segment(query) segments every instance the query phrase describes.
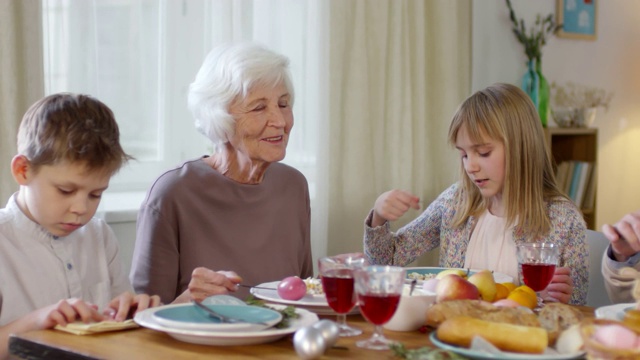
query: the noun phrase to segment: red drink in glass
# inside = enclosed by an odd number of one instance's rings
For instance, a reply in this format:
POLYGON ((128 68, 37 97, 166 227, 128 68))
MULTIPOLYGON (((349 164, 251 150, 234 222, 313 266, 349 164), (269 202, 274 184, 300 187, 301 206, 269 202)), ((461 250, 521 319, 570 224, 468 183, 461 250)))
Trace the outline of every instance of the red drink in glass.
POLYGON ((336 313, 345 314, 352 310, 355 305, 354 283, 353 272, 349 269, 327 270, 321 277, 323 288, 328 304, 336 313))
POLYGON ((375 325, 381 325, 389 321, 394 314, 400 301, 400 294, 364 294, 359 295, 360 305, 360 310, 367 320, 375 325))
POLYGON ((523 280, 525 284, 535 291, 540 291, 544 290, 551 281, 555 271, 556 266, 555 264, 533 263, 523 263, 522 266, 523 280))

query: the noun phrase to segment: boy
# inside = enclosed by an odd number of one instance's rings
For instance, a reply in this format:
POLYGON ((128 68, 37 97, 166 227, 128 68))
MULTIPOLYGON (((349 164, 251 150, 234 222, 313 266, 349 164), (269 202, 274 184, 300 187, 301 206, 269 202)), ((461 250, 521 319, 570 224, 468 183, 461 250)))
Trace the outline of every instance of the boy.
POLYGON ((18 152, 11 162, 11 172, 20 187, 18 192, 11 196, 5 208, 0 210, 0 358, 7 357, 7 341, 9 334, 64 325, 79 319, 86 322, 108 319, 123 321, 132 307, 140 310, 160 304, 159 296, 135 295, 120 262, 117 241, 112 231, 104 221, 93 217, 110 179, 131 157, 124 152, 119 143, 119 130, 112 111, 104 104, 90 96, 62 93, 46 97, 32 105, 23 117, 17 137, 18 152))

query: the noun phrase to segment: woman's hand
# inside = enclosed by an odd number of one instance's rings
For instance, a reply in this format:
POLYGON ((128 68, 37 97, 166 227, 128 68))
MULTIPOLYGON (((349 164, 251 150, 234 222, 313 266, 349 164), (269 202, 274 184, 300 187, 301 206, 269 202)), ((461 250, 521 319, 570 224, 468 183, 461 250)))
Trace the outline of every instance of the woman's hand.
POLYGON ((237 289, 237 284, 241 282, 243 279, 234 272, 226 271, 215 271, 202 267, 198 267, 192 273, 191 281, 188 286, 188 290, 179 296, 173 303, 194 300, 200 302, 206 298, 213 295, 226 294, 229 292, 235 292, 237 289))
POLYGON ((419 198, 408 192, 401 190, 394 189, 380 195, 377 199, 374 205, 371 227, 376 227, 382 225, 388 221, 394 221, 398 219, 403 215, 411 208, 416 209, 420 209, 419 198))
POLYGON ((106 317, 120 322, 133 317, 136 312, 160 305, 160 298, 156 295, 151 296, 146 294, 134 294, 130 292, 124 292, 110 301, 108 308, 104 310, 104 314, 106 317))
POLYGON ((602 228, 603 233, 610 241, 614 256, 618 262, 622 262, 626 261, 632 256, 639 252, 640 252, 640 210, 626 215, 614 225, 605 224, 602 228))
POLYGON ((544 300, 556 301, 567 304, 570 300, 573 289, 573 284, 571 278, 571 272, 569 267, 556 267, 555 272, 551 281, 551 282, 543 292, 542 296, 544 300))

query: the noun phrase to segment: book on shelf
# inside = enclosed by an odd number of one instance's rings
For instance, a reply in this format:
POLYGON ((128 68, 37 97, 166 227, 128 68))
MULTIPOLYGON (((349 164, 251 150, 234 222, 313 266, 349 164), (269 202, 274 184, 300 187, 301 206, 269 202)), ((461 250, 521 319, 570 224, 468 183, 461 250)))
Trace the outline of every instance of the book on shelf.
POLYGON ((572 201, 577 205, 576 201, 577 197, 577 190, 579 185, 580 179, 582 172, 583 162, 576 161, 572 171, 570 183, 569 190, 568 194, 572 201))
POLYGON ((556 171, 556 179, 557 185, 560 189, 564 191, 566 182, 569 175, 570 167, 570 162, 566 161, 563 161, 558 164, 556 171))
POLYGON ((597 173, 596 169, 597 165, 593 163, 592 167, 588 185, 587 186, 584 199, 581 205, 583 209, 593 210, 595 204, 595 198, 597 186, 597 173))
POLYGON ((594 162, 576 161, 562 161, 558 166, 556 170, 556 178, 558 187, 580 208, 588 209, 592 208, 594 203, 595 183, 594 177, 595 177, 594 162))
POLYGON ((588 162, 581 162, 579 178, 577 186, 575 193, 575 203, 579 208, 583 208, 583 201, 586 189, 591 173, 592 163, 588 162))

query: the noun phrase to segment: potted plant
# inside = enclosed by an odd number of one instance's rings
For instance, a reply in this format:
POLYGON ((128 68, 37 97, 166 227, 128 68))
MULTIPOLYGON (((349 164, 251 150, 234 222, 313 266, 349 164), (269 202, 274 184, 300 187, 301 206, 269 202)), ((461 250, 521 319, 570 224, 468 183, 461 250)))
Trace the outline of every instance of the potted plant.
POLYGON ((540 14, 537 15, 534 25, 529 29, 528 33, 523 19, 518 20, 514 11, 510 0, 506 0, 507 6, 509 10, 509 15, 512 25, 512 30, 516 38, 524 47, 528 69, 522 79, 522 89, 527 92, 538 109, 541 120, 543 126, 546 127, 549 108, 549 98, 550 94, 549 85, 542 73, 541 67, 542 47, 546 44, 548 35, 556 32, 562 26, 555 23, 553 14, 550 14, 543 18, 540 14))

